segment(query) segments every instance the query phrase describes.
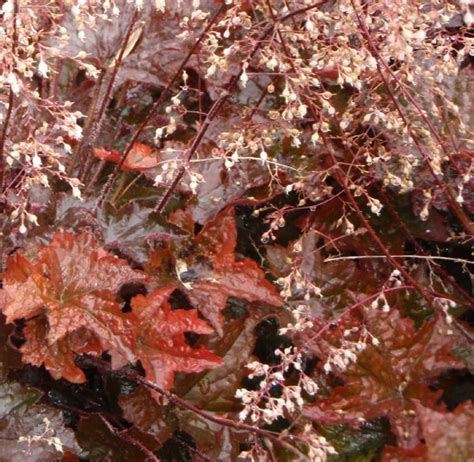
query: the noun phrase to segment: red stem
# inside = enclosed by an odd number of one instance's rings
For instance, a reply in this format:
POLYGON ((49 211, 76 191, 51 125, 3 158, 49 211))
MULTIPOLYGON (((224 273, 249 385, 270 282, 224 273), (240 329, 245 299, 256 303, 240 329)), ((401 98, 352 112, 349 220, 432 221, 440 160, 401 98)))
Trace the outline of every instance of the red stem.
MULTIPOLYGON (((334 154, 333 149, 328 140, 324 132, 320 129, 319 134, 328 152, 335 173, 336 179, 343 189, 346 196, 351 204, 359 219, 361 224, 365 227, 370 236, 390 263, 400 272, 404 279, 408 282, 432 305, 433 300, 433 296, 418 283, 404 268, 396 259, 391 256, 390 252, 378 236, 360 208, 347 183, 344 173, 339 164, 334 154)), ((277 30, 281 45, 290 65, 295 73, 297 71, 280 30, 277 30)), ((303 94, 304 99, 315 122, 319 120, 318 112, 313 103, 312 99, 303 94)), ((274 16, 270 5, 270 12, 274 20, 274 16)))
POLYGON ((109 177, 99 197, 96 207, 97 208, 101 207, 117 176, 137 140, 152 118, 157 112, 167 97, 176 81, 180 78, 188 62, 220 15, 227 7, 224 3, 216 12, 207 25, 184 59, 180 66, 172 78, 142 122, 136 130, 122 156, 120 160, 109 177))
MULTIPOLYGON (((259 428, 259 427, 247 424, 239 421, 235 421, 224 417, 220 417, 203 410, 188 402, 176 395, 164 389, 136 373, 132 371, 124 369, 113 371, 107 363, 101 359, 88 357, 81 360, 81 363, 89 364, 94 366, 106 373, 112 373, 129 379, 159 393, 163 396, 170 402, 179 407, 190 411, 206 420, 220 425, 238 430, 244 430, 270 439, 281 444, 284 440, 285 436, 276 432, 259 428)), ((293 435, 287 439, 301 442, 305 444, 305 441, 293 435)))
MULTIPOLYGON (((81 143, 77 152, 75 160, 81 156, 82 150, 84 147, 88 149, 94 141, 97 135, 98 130, 99 130, 113 91, 114 84, 126 50, 128 42, 132 33, 140 12, 136 7, 129 24, 128 28, 118 55, 115 61, 112 73, 107 86, 106 91, 102 99, 100 107, 89 132, 84 136, 87 136, 87 140, 85 140, 81 143)), ((86 164, 84 161, 82 165, 86 164)))
MULTIPOLYGON (((227 7, 223 4, 212 18, 194 45, 191 49, 178 70, 150 111, 136 131, 128 145, 120 161, 115 168, 105 185, 97 202, 96 208, 101 207, 120 169, 141 133, 158 110, 176 81, 181 75, 187 63, 209 30, 216 21, 218 17, 227 7)), ((179 183, 185 172, 186 163, 193 157, 212 120, 221 108, 230 95, 230 90, 237 82, 242 72, 242 69, 239 74, 232 79, 228 86, 229 91, 215 102, 203 125, 202 125, 191 146, 186 157, 186 161, 179 170, 175 178, 155 210, 161 212, 168 201, 172 193, 179 183)), ((324 0, 307 7, 297 10, 279 18, 276 20, 282 22, 295 16, 328 3, 329 0, 324 0)), ((250 60, 262 45, 263 41, 274 28, 274 24, 267 28, 257 42, 250 54, 250 60)))
POLYGON ((451 207, 466 231, 470 235, 474 235, 474 226, 469 219, 458 205, 453 197, 450 189, 448 185, 440 180, 433 167, 428 155, 417 138, 411 130, 409 122, 400 107, 391 89, 388 81, 381 68, 381 62, 385 67, 385 64, 381 58, 364 23, 362 21, 352 0, 351 1, 352 5, 361 29, 367 41, 369 50, 373 56, 377 61, 377 68, 380 76, 385 84, 388 94, 401 118, 405 124, 410 135, 423 158, 435 182, 443 192, 451 207))
POLYGON ((106 426, 111 433, 117 437, 136 447, 142 451, 148 457, 147 461, 156 462, 160 462, 159 460, 151 450, 146 447, 138 440, 123 432, 116 430, 112 424, 102 415, 98 413, 99 417, 106 426))
MULTIPOLYGON (((0 141, 0 195, 2 196, 6 186, 5 164, 4 157, 4 149, 5 145, 14 102, 14 93, 10 85, 7 113, 3 125, 3 129, 0 141)), ((13 23, 12 47, 11 51, 13 66, 15 65, 15 55, 18 39, 18 33, 16 20, 18 13, 18 1, 14 0, 13 4, 14 6, 12 19, 13 23)), ((3 196, 0 201, 3 202, 3 196)), ((13 68, 10 72, 14 72, 13 68)))

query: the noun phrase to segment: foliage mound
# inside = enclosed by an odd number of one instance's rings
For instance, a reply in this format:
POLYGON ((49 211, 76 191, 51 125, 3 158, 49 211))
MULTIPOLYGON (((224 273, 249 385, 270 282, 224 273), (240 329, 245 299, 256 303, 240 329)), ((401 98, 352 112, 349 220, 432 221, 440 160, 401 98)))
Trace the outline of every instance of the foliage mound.
POLYGON ((473 462, 474 408, 471 249, 474 230, 472 87, 474 6, 467 1, 263 0, 67 0, 6 0, 1 4, 0 53, 0 278, 0 462, 35 461, 300 461, 473 462))

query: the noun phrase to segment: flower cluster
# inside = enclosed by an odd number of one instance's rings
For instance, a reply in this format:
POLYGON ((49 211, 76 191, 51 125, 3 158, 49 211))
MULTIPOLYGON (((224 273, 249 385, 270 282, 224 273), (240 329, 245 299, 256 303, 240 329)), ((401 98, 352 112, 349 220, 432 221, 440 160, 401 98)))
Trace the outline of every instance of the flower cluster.
POLYGON ((318 385, 302 371, 302 355, 294 348, 289 347, 283 350, 276 349, 275 355, 282 359, 278 366, 271 366, 255 361, 245 366, 250 370, 249 379, 259 378, 259 390, 249 390, 242 388, 237 390, 236 397, 242 401, 244 407, 239 416, 240 421, 245 421, 248 417, 253 423, 262 422, 269 424, 287 414, 291 415, 302 408, 304 404, 303 391, 312 396, 318 392, 318 385), (294 385, 286 384, 286 377, 291 370, 296 370, 299 374, 298 382, 294 385), (274 391, 278 396, 274 396, 274 391))

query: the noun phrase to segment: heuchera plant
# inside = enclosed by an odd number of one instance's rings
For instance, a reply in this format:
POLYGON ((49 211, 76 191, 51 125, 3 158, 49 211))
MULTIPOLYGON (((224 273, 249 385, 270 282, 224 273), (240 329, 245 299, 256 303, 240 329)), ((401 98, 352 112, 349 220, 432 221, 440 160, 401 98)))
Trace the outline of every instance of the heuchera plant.
POLYGON ((474 460, 474 414, 471 249, 474 230, 472 87, 474 5, 470 1, 265 0, 67 0, 8 0, 1 2, 0 65, 0 461, 301 461, 466 462, 474 460))

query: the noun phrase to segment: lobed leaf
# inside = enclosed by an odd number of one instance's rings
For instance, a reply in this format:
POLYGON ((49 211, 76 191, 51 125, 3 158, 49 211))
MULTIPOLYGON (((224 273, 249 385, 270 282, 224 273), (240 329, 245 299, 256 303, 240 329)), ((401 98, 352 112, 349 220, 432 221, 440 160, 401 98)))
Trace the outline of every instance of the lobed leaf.
MULTIPOLYGON (((452 355, 452 347, 456 340, 440 316, 425 322, 420 329, 416 329, 412 320, 402 317, 396 308, 387 315, 369 307, 364 313, 363 321, 367 329, 380 343, 376 346, 369 343, 363 352, 359 353, 357 363, 351 366, 344 372, 334 371, 345 383, 332 389, 329 397, 321 399, 304 411, 306 415, 326 423, 347 423, 358 427, 361 422, 379 417, 388 416, 394 432, 403 443, 409 447, 417 442, 419 435, 419 428, 416 416, 416 402, 431 408, 443 409, 438 403, 440 394, 430 390, 429 385, 444 370, 464 368, 464 364, 452 355)), ((354 316, 344 322, 333 332, 324 336, 315 348, 316 354, 323 357, 329 352, 329 345, 334 345, 334 340, 341 337, 343 328, 360 326, 361 321, 354 316)))
POLYGON ((174 287, 164 287, 156 290, 148 296, 139 295, 133 298, 132 307, 135 318, 134 332, 136 336, 137 356, 141 361, 146 373, 147 378, 164 389, 168 390, 173 386, 174 378, 174 372, 197 372, 220 365, 223 360, 205 348, 192 348, 186 343, 185 332, 191 332, 199 334, 208 334, 213 331, 206 323, 198 318, 197 310, 172 310, 167 300, 174 287))
POLYGON ((247 258, 237 261, 234 254, 237 238, 234 208, 229 208, 207 223, 193 241, 196 258, 179 259, 171 253, 170 247, 160 248, 153 253, 147 266, 149 272, 167 280, 185 292, 191 302, 210 323, 222 337, 223 331, 223 317, 221 313, 225 307, 228 297, 232 296, 252 302, 258 301, 275 306, 282 305, 282 300, 274 286, 266 280, 264 271, 252 260, 247 258), (169 281, 170 270, 177 270, 175 282, 169 281), (184 280, 187 275, 191 275, 191 281, 184 280))
POLYGON ((97 354, 106 350, 111 350, 131 363, 135 360, 133 339, 129 334, 130 327, 127 315, 123 313, 116 299, 119 288, 125 283, 144 280, 146 275, 130 268, 126 261, 119 259, 96 246, 96 241, 89 233, 76 236, 62 231, 56 233, 50 244, 39 248, 34 262, 18 254, 9 259, 4 285, 6 300, 2 308, 8 322, 20 319, 27 319, 24 331, 26 342, 22 349, 24 361, 36 365, 44 364, 55 378, 64 377, 75 382, 84 382, 85 376, 74 364, 74 354, 89 353, 97 354))

